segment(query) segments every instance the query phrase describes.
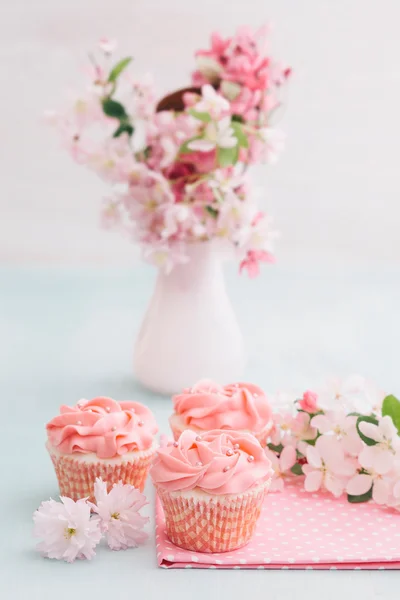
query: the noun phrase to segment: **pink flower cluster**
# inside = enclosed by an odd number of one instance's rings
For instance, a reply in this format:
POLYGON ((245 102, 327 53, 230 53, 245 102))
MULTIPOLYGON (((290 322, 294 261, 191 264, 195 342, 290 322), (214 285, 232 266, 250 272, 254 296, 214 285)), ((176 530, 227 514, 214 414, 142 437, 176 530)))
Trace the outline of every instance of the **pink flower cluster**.
POLYGON ((200 86, 211 82, 230 102, 230 114, 240 115, 244 120, 255 122, 279 106, 279 101, 277 91, 285 82, 291 73, 291 69, 276 63, 268 56, 267 41, 268 27, 263 27, 254 33, 251 28, 244 26, 239 28, 233 37, 223 38, 218 32, 211 35, 211 48, 204 50, 199 50, 196 54, 197 68, 192 77, 193 84, 200 86))
POLYGON ((34 535, 42 540, 37 547, 44 557, 72 562, 77 558, 90 560, 95 554, 95 548, 105 534, 109 547, 113 550, 119 550, 137 546, 145 541, 148 536, 142 529, 149 519, 140 515, 140 510, 146 503, 146 497, 131 485, 119 483, 114 485, 108 493, 106 483, 98 478, 94 486, 95 504, 83 499, 76 501, 66 497, 61 497, 61 502, 57 502, 51 499, 42 503, 38 510, 33 514, 34 526, 34 535), (95 516, 90 516, 92 510, 95 516))
POLYGON ((241 28, 234 37, 224 40, 217 34, 213 34, 211 50, 197 52, 198 69, 193 77, 196 87, 182 95, 180 107, 158 110, 155 101, 156 96, 150 78, 134 79, 129 72, 129 57, 114 64, 110 63, 115 44, 104 39, 100 41, 101 60, 93 59, 89 84, 84 94, 75 97, 64 112, 50 115, 73 159, 91 169, 112 186, 112 192, 103 204, 102 222, 106 228, 118 228, 142 246, 145 258, 168 271, 178 264, 188 261, 187 245, 193 242, 204 242, 215 238, 226 240, 234 249, 240 262, 240 271, 247 270, 250 276, 257 276, 261 262, 272 262, 273 243, 276 235, 271 226, 271 219, 256 206, 246 175, 248 166, 263 161, 274 163, 283 148, 283 134, 271 127, 270 116, 279 103, 276 91, 288 76, 289 70, 279 70, 266 53, 262 39, 265 32, 252 33, 248 28, 241 28))
POLYGON ((393 396, 386 396, 368 381, 358 376, 353 376, 343 381, 333 380, 317 392, 309 390, 285 409, 273 415, 274 424, 266 451, 272 462, 275 473, 272 486, 272 490, 281 491, 287 477, 304 476, 304 489, 309 492, 324 490, 338 497, 346 492, 349 502, 363 502, 372 499, 378 504, 400 510, 400 401, 393 396))

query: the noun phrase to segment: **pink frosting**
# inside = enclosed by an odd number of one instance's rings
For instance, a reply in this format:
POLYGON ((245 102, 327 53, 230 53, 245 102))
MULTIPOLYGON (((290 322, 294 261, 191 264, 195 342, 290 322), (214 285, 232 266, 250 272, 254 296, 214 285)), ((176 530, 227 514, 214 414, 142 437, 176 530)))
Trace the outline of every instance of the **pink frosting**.
POLYGON ((223 494, 242 493, 255 485, 268 479, 271 475, 271 464, 257 439, 251 434, 234 431, 218 430, 211 431, 201 436, 190 430, 186 430, 181 435, 178 441, 158 450, 157 457, 150 472, 153 481, 156 485, 171 491, 180 491, 198 488, 212 494, 223 494))
POLYGON ((175 413, 182 419, 185 425, 206 431, 216 429, 248 430, 258 432, 266 427, 271 418, 272 411, 263 390, 254 384, 246 383, 239 383, 222 386, 209 381, 201 381, 194 386, 184 390, 181 394, 174 396, 173 400, 175 413))
POLYGON ((90 400, 82 400, 75 407, 61 406, 59 415, 52 419, 46 426, 49 441, 51 445, 64 454, 81 453, 95 453, 100 458, 110 458, 123 455, 128 452, 150 448, 158 428, 152 412, 145 406, 137 402, 122 401, 118 402, 110 398, 100 397, 90 400))

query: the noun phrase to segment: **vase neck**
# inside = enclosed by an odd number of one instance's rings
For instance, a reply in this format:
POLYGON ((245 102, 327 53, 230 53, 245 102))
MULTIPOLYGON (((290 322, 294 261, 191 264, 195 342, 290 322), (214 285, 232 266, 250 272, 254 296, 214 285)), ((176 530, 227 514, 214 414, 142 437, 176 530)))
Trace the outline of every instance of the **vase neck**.
POLYGON ((202 242, 198 243, 187 244, 187 254, 190 260, 186 263, 176 265, 169 274, 159 272, 159 280, 165 285, 189 288, 198 287, 202 285, 210 285, 215 281, 219 280, 223 283, 222 270, 222 258, 221 254, 218 250, 218 246, 210 242, 202 242))

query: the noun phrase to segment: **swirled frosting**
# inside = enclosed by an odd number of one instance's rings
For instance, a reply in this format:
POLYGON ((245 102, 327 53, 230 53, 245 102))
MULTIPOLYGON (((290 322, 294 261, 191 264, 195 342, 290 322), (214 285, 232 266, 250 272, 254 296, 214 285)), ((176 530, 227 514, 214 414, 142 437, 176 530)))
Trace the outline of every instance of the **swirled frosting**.
POLYGON ((234 431, 218 430, 211 431, 201 436, 190 430, 186 430, 181 435, 178 441, 158 450, 157 457, 150 472, 153 481, 156 485, 169 491, 182 491, 197 488, 211 494, 229 494, 242 493, 255 485, 267 480, 271 475, 271 463, 265 454, 258 440, 251 434, 234 431))
POLYGON ((221 386, 210 381, 204 380, 189 388, 185 389, 182 393, 173 397, 174 410, 186 426, 206 431, 217 429, 245 430, 258 432, 265 428, 270 420, 272 411, 263 390, 254 384, 246 383, 238 383, 221 386))
POLYGON ((52 446, 62 453, 66 454, 79 453, 95 453, 100 458, 110 458, 123 455, 132 451, 149 449, 158 430, 155 419, 151 411, 145 406, 137 402, 124 401, 118 402, 108 397, 98 397, 91 400, 82 400, 75 407, 61 406, 59 415, 52 419, 46 426, 49 441, 52 446))

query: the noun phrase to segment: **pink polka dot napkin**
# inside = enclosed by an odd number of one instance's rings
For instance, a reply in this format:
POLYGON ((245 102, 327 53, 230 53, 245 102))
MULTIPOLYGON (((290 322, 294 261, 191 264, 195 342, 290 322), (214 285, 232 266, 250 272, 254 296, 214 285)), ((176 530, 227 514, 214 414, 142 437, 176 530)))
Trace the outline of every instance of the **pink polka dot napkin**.
POLYGON ((233 552, 209 554, 181 550, 166 538, 164 516, 160 501, 156 500, 156 541, 158 565, 165 568, 183 568, 274 569, 400 569, 400 513, 379 507, 373 503, 350 504, 345 497, 337 499, 325 494, 309 494, 296 485, 286 486, 284 493, 267 494, 254 537, 248 545, 233 552))

